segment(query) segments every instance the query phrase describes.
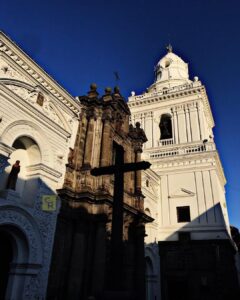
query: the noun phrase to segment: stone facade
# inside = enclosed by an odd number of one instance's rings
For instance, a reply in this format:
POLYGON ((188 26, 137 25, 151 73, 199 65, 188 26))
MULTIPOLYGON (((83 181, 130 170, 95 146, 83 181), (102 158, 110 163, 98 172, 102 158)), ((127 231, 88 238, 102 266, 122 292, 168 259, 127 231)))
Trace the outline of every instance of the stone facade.
POLYGON ((58 219, 50 278, 48 289, 48 299, 105 299, 145 299, 144 248, 145 223, 153 220, 144 213, 143 196, 141 192, 141 171, 128 172, 124 174, 123 209, 123 221, 119 216, 121 209, 118 205, 119 198, 115 195, 121 193, 121 186, 116 186, 117 179, 112 175, 92 176, 90 172, 92 168, 110 166, 118 163, 119 152, 123 154, 122 163, 135 163, 141 160, 142 145, 146 140, 146 136, 137 123, 135 128, 129 124, 130 112, 117 87, 112 94, 111 89, 106 89, 106 94, 99 98, 95 85, 92 85, 90 91, 87 96, 78 97, 82 107, 80 116, 79 125, 74 148, 70 150, 63 189, 57 190, 62 201, 62 205, 58 219), (121 228, 120 232, 121 238, 116 247, 117 234, 112 233, 114 229, 114 224, 121 228), (112 256, 117 253, 117 259, 112 256), (117 204, 117 211, 113 211, 117 204))
POLYGON ((1 31, 0 36, 0 159, 1 163, 0 176, 0 236, 7 235, 11 241, 13 256, 8 283, 6 290, 6 299, 44 299, 46 291, 51 254, 57 214, 59 206, 59 199, 55 211, 43 211, 42 206, 42 195, 55 195, 57 187, 62 186, 67 158, 68 148, 73 146, 74 141, 72 138, 77 130, 78 118, 80 107, 76 100, 61 87, 7 37, 1 31), (21 167, 15 190, 6 189, 6 183, 12 165, 19 159, 21 167))
POLYGON ((147 226, 146 249, 146 258, 148 273, 147 277, 149 291, 148 299, 160 299, 162 294, 162 299, 176 299, 167 297, 165 279, 167 266, 164 255, 160 257, 161 272, 152 267, 159 263, 159 255, 156 246, 159 241, 160 253, 172 251, 171 244, 175 245, 176 255, 179 255, 181 246, 177 246, 182 234, 186 233, 192 241, 198 241, 198 249, 201 249, 201 240, 205 246, 208 240, 210 245, 218 240, 220 248, 227 243, 226 249, 234 248, 230 235, 229 223, 224 188, 226 181, 220 159, 215 145, 213 132, 214 122, 205 87, 196 76, 193 81, 189 79, 188 66, 180 57, 173 53, 170 46, 168 53, 160 60, 155 69, 155 82, 141 95, 136 95, 133 91, 128 103, 132 114, 131 118, 132 122, 140 122, 149 141, 144 145, 143 157, 152 163, 151 171, 144 172, 142 185, 144 195, 146 195, 145 204, 145 211, 156 220, 147 226), (162 281, 161 294, 159 287, 162 281))

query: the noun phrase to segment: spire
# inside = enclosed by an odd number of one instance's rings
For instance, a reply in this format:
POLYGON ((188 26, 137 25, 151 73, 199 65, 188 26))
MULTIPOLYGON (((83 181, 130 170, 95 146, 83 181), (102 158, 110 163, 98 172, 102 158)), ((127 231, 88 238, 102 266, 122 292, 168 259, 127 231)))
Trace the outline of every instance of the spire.
POLYGON ((166 48, 169 54, 170 53, 173 51, 172 45, 169 43, 166 47, 166 48))

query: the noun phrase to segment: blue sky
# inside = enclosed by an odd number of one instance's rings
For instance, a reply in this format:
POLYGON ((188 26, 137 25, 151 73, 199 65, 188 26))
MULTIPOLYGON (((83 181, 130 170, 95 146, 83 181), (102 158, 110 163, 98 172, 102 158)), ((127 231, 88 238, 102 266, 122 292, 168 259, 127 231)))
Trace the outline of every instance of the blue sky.
POLYGON ((229 213, 231 224, 240 227, 240 161, 239 157, 240 141, 239 131, 240 127, 240 102, 239 91, 240 85, 239 66, 240 40, 239 34, 240 22, 240 2, 236 0, 183 0, 147 0, 70 0, 66 1, 58 0, 27 1, 21 0, 0 0, 0 28, 40 65, 74 96, 85 94, 91 82, 96 82, 101 93, 106 86, 115 86, 114 71, 118 71, 120 78, 119 84, 123 95, 127 98, 133 89, 138 94, 145 90, 153 81, 153 69, 158 60, 165 54, 165 46, 170 41, 176 54, 180 55, 189 65, 191 78, 197 75, 206 86, 216 125, 214 130, 215 138, 223 164, 227 180, 226 190, 229 213))

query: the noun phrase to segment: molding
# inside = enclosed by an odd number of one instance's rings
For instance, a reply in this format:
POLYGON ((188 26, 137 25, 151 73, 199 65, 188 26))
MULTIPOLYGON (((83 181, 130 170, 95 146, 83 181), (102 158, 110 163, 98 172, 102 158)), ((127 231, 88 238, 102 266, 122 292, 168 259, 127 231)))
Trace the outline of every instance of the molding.
POLYGON ((191 197, 195 196, 195 193, 186 189, 182 188, 178 189, 174 194, 167 196, 170 198, 182 198, 191 197))
POLYGON ((38 163, 40 164, 31 165, 26 167, 27 171, 31 174, 27 174, 27 177, 30 177, 38 175, 43 175, 47 174, 53 176, 51 177, 60 178, 62 175, 62 173, 42 163, 38 163))
POLYGON ((79 105, 76 99, 74 98, 65 90, 51 77, 40 67, 25 53, 8 37, 0 30, 0 52, 4 53, 10 58, 18 65, 41 85, 57 98, 65 105, 69 107, 69 109, 76 113, 80 112, 79 111, 79 105))

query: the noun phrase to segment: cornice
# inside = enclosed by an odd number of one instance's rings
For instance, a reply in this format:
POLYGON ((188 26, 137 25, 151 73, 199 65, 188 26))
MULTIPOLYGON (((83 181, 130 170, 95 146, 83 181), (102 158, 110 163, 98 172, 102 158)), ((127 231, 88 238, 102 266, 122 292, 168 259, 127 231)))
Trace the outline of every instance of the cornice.
POLYGON ((201 96, 202 96, 201 98, 203 99, 204 109, 207 113, 206 114, 207 121, 211 128, 213 128, 215 125, 211 109, 210 105, 206 91, 205 87, 203 85, 203 89, 201 91, 201 96))
POLYGON ((65 90, 50 76, 40 67, 25 53, 14 42, 1 31, 0 32, 0 52, 4 53, 14 61, 27 73, 33 78, 41 85, 57 98, 65 105, 69 107, 69 109, 77 113, 79 112, 79 105, 77 101, 65 90))
POLYGON ((191 154, 175 156, 152 160, 149 160, 152 165, 153 170, 160 176, 160 172, 162 176, 164 172, 170 173, 179 173, 193 171, 215 170, 218 172, 220 180, 224 187, 226 183, 226 179, 225 177, 223 168, 219 157, 218 150, 213 150, 215 151, 211 151, 191 154))
MULTIPOLYGON (((150 93, 148 97, 147 94, 141 96, 135 96, 135 100, 128 101, 128 105, 131 110, 140 108, 148 106, 150 104, 162 103, 166 104, 160 107, 164 109, 167 107, 174 109, 181 105, 190 105, 196 103, 203 102, 203 108, 206 113, 206 118, 208 123, 211 128, 215 126, 214 121, 212 114, 210 105, 206 91, 205 86, 201 85, 196 87, 190 85, 188 89, 178 91, 174 91, 169 93, 164 93, 159 95, 159 93, 152 94, 150 93), (190 95, 198 95, 198 98, 194 99, 187 99, 184 101, 180 99, 185 98, 190 95), (170 101, 175 100, 179 100, 179 99, 183 102, 179 103, 169 103, 170 101)), ((135 112, 131 111, 132 115, 148 113, 154 109, 149 109, 146 113, 145 109, 144 112, 135 112)))
MULTIPOLYGON (((5 144, 0 141, 0 154, 2 154, 8 157, 10 156, 15 149, 15 148, 9 146, 5 144)), ((0 139, 1 141, 1 137, 0 139)))
POLYGON ((128 105, 130 109, 131 108, 135 107, 142 106, 154 103, 158 103, 162 101, 168 101, 170 100, 183 98, 190 95, 194 95, 200 93, 203 88, 204 90, 204 86, 201 85, 196 87, 189 85, 189 87, 184 90, 175 91, 169 92, 166 91, 161 94, 159 92, 153 93, 146 94, 137 96, 134 96, 135 100, 129 100, 133 97, 129 97, 128 105))

